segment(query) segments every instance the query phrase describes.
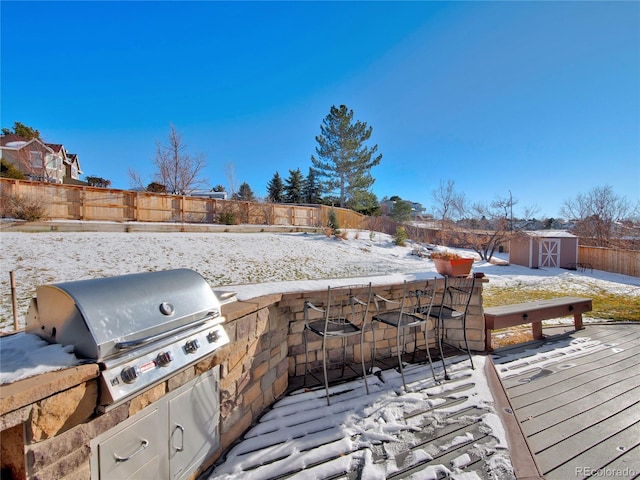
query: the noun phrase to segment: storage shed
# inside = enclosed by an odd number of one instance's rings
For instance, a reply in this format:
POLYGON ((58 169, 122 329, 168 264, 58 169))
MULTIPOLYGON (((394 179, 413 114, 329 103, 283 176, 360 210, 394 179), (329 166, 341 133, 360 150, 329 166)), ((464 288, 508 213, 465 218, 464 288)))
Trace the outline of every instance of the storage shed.
POLYGON ((578 261, 578 237, 565 231, 545 230, 520 232, 510 240, 509 253, 509 263, 535 268, 557 267, 574 268, 578 261))

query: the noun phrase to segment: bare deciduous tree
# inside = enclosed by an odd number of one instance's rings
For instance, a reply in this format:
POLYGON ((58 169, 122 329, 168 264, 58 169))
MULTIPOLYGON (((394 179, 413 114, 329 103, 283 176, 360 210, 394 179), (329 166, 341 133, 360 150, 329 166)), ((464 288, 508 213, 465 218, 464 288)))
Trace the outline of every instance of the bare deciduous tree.
MULTIPOLYGON (((497 197, 489 203, 476 203, 471 208, 470 220, 466 221, 464 227, 464 239, 483 260, 490 261, 493 256, 502 244, 506 243, 519 229, 513 225, 513 208, 518 202, 509 191, 509 197, 497 197)), ((524 218, 530 218, 537 212, 537 207, 533 206, 524 207, 524 218)))
MULTIPOLYGON (((156 169, 153 183, 163 185, 170 194, 190 194, 193 190, 207 186, 207 180, 200 176, 206 166, 205 157, 201 154, 192 154, 188 152, 187 146, 183 141, 182 134, 177 131, 174 125, 170 125, 170 131, 168 137, 168 144, 164 145, 158 141, 156 145, 156 155, 154 162, 156 169)), ((148 182, 135 170, 129 169, 128 175, 133 186, 145 190, 148 182)))
POLYGON ((579 194, 573 199, 565 201, 561 209, 561 214, 575 222, 572 232, 585 241, 591 242, 594 246, 603 247, 618 246, 624 231, 622 228, 616 228, 618 224, 638 213, 638 206, 633 207, 628 200, 615 194, 611 186, 607 185, 603 187, 596 187, 585 194, 579 194))
POLYGON ((230 162, 225 165, 225 171, 227 179, 228 185, 228 194, 231 199, 236 192, 235 189, 235 178, 234 163, 230 162))
POLYGON ((440 229, 440 243, 444 245, 446 241, 445 234, 450 228, 451 223, 455 216, 460 214, 466 210, 466 200, 464 194, 456 192, 455 187, 455 182, 450 179, 446 181, 440 180, 438 188, 432 190, 432 195, 434 202, 434 211, 441 222, 440 229))
POLYGON ((187 152, 187 146, 183 141, 182 134, 177 131, 175 127, 171 124, 168 139, 168 144, 164 145, 159 142, 157 144, 155 163, 157 170, 155 177, 157 182, 165 186, 170 193, 179 194, 185 194, 189 193, 195 189, 206 185, 206 180, 199 177, 206 165, 204 156, 201 154, 194 155, 187 152))

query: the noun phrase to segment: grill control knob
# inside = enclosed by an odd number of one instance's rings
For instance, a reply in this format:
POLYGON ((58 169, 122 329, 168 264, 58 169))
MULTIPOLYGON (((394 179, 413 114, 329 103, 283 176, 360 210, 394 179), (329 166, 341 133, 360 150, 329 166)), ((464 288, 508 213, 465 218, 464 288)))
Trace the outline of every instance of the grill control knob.
POLYGON ((156 359, 157 364, 163 367, 163 366, 167 366, 173 359, 171 352, 167 351, 159 354, 158 355, 156 359))
POLYGON ((220 335, 218 331, 214 330, 213 330, 207 335, 207 339, 210 343, 214 343, 220 339, 220 335))
POLYGON ((125 367, 121 372, 121 376, 124 382, 129 384, 134 382, 137 380, 138 374, 136 368, 132 366, 128 367, 125 367))
POLYGON ((200 345, 197 339, 187 341, 184 347, 185 351, 188 353, 195 353, 200 346, 200 345))

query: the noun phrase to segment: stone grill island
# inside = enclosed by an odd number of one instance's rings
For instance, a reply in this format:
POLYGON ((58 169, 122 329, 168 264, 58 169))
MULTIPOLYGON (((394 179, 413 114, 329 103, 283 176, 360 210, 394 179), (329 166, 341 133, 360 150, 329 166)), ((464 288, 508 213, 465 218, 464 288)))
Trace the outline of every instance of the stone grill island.
MULTIPOLYGON (((188 403, 195 406, 202 398, 216 396, 202 413, 213 433, 195 455, 197 465, 175 466, 170 467, 176 478, 195 478, 205 471, 249 429, 272 404, 300 382, 305 366, 303 331, 304 324, 303 311, 305 302, 320 303, 326 294, 326 286, 318 289, 274 294, 223 304, 224 329, 230 341, 196 362, 106 411, 99 408, 101 371, 96 363, 83 364, 34 376, 3 385, 0 389, 1 464, 3 477, 19 479, 109 479, 109 467, 101 464, 99 450, 108 451, 109 443, 125 444, 128 428, 156 428, 152 415, 162 418, 170 413, 172 404, 182 401, 184 395, 190 396, 188 403)), ((467 319, 467 339, 471 350, 482 351, 485 345, 482 300, 482 288, 487 279, 477 279, 467 319)), ((377 325, 376 338, 377 357, 395 357, 396 331, 377 325)), ((360 350, 360 341, 347 345, 347 361, 359 365, 363 354, 368 364, 371 354, 373 336, 370 331, 365 334, 364 352, 360 350)), ((404 284, 373 283, 374 292, 386 298, 399 300, 403 293, 404 284)), ((446 332, 447 342, 461 345, 464 337, 461 326, 451 321, 446 332)), ((140 452, 142 472, 154 471, 153 455, 146 464, 142 461, 150 448, 142 443, 128 453, 140 452)), ((321 366, 321 341, 310 343, 309 361, 314 366, 321 366)), ((159 432, 158 439, 167 436, 178 450, 182 447, 176 434, 159 432)), ((427 280, 408 281, 407 288, 419 289, 427 280)), ((436 280, 440 292, 444 286, 444 277, 436 280)), ((431 347, 436 348, 433 332, 429 332, 431 347)), ((412 335, 405 343, 413 346, 412 335)), ((124 478, 114 474, 111 478, 124 478)))

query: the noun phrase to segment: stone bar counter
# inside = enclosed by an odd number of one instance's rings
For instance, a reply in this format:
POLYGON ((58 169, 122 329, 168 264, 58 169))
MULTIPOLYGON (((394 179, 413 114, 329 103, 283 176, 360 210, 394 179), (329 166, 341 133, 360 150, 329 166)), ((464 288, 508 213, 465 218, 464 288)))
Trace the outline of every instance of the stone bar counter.
MULTIPOLYGON (((223 305, 224 327, 230 339, 229 343, 202 360, 105 413, 98 413, 99 368, 97 364, 87 364, 35 376, 0 386, 0 451, 2 478, 27 479, 98 479, 98 474, 92 468, 92 440, 117 426, 170 393, 214 368, 219 369, 220 407, 219 448, 203 462, 191 478, 204 472, 279 398, 288 392, 291 379, 304 374, 305 353, 302 334, 304 325, 303 308, 306 300, 320 303, 326 293, 325 289, 318 291, 306 291, 272 294, 223 305)), ((482 300, 483 279, 477 279, 467 321, 467 336, 471 350, 482 351, 485 345, 482 300)), ((377 355, 389 357, 395 356, 395 332, 376 325, 377 355)), ((370 359, 373 335, 366 333, 365 351, 360 351, 360 342, 348 346, 347 361, 359 363, 361 354, 370 359)), ((400 300, 403 289, 403 284, 374 284, 374 292, 387 298, 400 300)), ((462 326, 453 322, 446 334, 449 342, 463 341, 462 326)), ((321 341, 311 342, 310 361, 315 367, 321 363, 321 341)), ((426 280, 408 281, 408 288, 420 288, 426 280)), ((439 289, 443 288, 444 278, 437 278, 439 289)), ((406 343, 414 341, 411 335, 406 343)))

